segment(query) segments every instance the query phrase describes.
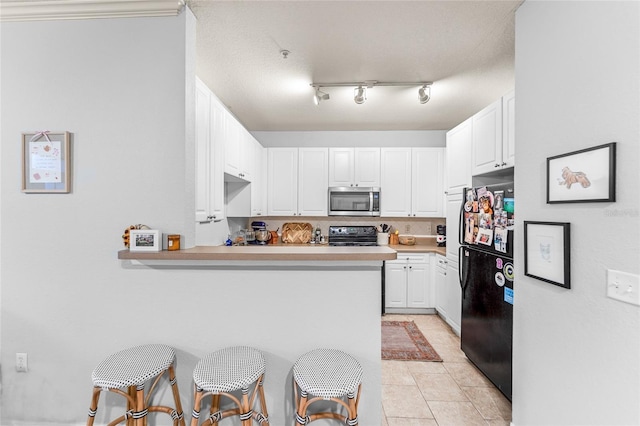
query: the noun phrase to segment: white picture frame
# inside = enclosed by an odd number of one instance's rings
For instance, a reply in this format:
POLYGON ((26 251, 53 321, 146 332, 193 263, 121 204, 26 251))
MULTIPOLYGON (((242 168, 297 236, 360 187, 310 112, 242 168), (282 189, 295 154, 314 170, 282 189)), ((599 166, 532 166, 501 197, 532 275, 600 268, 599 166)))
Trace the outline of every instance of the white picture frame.
POLYGON ((159 230, 141 229, 130 229, 129 250, 133 252, 158 252, 162 250, 162 235, 159 230))

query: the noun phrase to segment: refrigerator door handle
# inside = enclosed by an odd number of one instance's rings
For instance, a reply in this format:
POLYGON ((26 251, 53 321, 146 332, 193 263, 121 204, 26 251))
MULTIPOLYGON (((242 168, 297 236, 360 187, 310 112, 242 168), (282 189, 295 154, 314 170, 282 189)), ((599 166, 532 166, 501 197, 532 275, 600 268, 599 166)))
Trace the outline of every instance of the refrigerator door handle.
POLYGON ((466 198, 467 188, 463 188, 462 198, 462 202, 460 207, 458 225, 459 223, 458 230, 458 240, 459 244, 464 244, 463 240, 464 238, 464 207, 466 198))
POLYGON ((465 299, 465 291, 467 286, 468 274, 467 272, 468 268, 468 256, 463 256, 463 254, 465 247, 461 245, 458 250, 459 266, 458 270, 459 280, 460 286, 462 290, 462 298, 465 299))

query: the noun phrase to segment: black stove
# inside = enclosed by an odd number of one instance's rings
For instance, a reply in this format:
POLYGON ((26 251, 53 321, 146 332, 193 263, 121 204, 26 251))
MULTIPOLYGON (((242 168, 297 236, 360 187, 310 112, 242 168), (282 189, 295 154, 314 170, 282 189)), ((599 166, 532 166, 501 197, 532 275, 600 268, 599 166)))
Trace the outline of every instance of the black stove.
POLYGON ((377 231, 375 226, 329 226, 329 246, 377 246, 377 231))

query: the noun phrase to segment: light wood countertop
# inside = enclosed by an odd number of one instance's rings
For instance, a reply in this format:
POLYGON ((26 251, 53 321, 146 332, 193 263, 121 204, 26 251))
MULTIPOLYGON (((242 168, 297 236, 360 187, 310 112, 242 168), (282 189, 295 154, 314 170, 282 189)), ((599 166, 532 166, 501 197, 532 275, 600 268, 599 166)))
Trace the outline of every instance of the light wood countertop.
POLYGON ((337 247, 325 245, 309 245, 278 244, 274 245, 222 246, 199 246, 192 248, 174 251, 148 252, 132 252, 128 250, 122 250, 118 252, 118 259, 127 260, 211 260, 234 261, 363 261, 376 261, 393 260, 397 258, 397 251, 390 246, 356 247, 337 247))

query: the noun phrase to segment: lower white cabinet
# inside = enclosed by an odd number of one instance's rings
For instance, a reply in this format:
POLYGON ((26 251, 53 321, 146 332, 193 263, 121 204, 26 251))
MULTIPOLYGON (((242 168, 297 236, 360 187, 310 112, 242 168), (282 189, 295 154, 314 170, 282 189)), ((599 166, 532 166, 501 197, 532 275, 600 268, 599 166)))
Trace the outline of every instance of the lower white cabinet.
POLYGON ((458 273, 458 263, 448 259, 446 277, 446 299, 445 304, 446 315, 445 320, 451 327, 456 334, 460 336, 461 328, 461 317, 462 295, 458 273))
POLYGON ((432 278, 432 259, 434 255, 429 253, 413 253, 411 254, 399 253, 397 259, 385 262, 385 308, 434 308, 432 278))
POLYGON ((435 259, 434 272, 435 301, 435 306, 436 310, 445 320, 447 316, 447 310, 446 312, 448 294, 447 289, 447 258, 439 254, 436 254, 435 259))

